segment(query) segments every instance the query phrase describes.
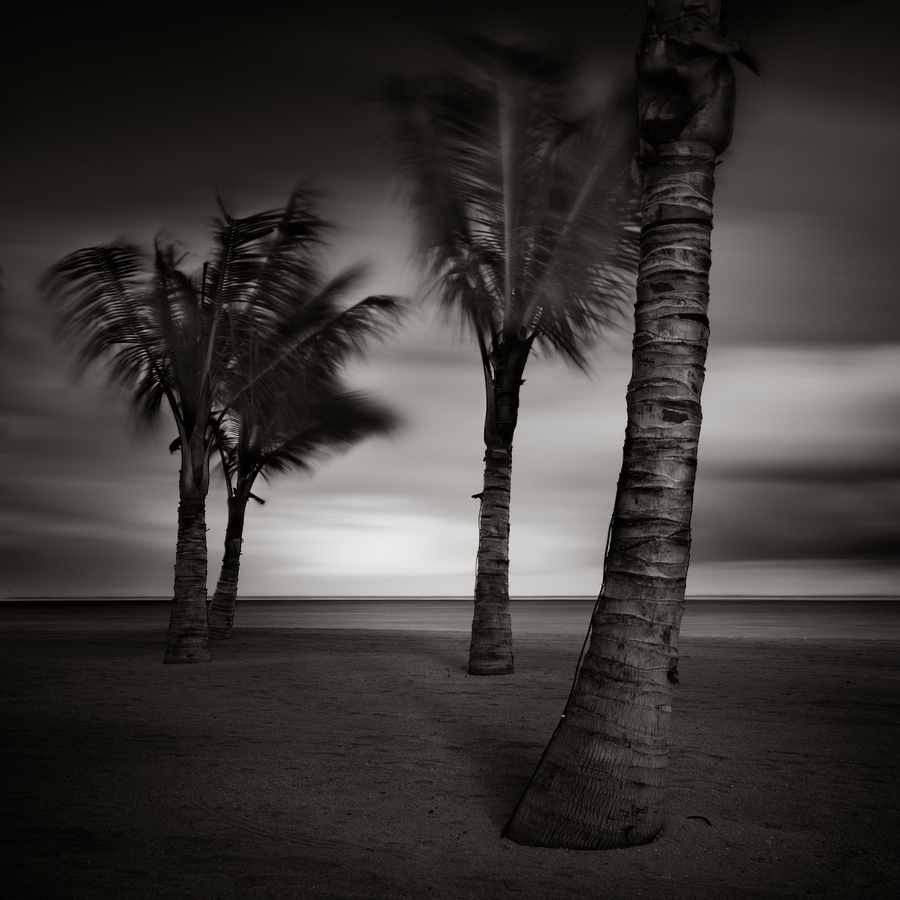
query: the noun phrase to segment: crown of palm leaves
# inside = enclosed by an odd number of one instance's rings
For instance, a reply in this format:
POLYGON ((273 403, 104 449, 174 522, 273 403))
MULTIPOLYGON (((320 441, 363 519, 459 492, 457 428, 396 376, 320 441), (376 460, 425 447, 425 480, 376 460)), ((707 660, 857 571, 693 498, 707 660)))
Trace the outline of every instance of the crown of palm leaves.
POLYGON ((621 96, 612 94, 583 113, 576 108, 577 83, 572 65, 549 54, 477 40, 460 40, 459 68, 429 81, 395 80, 385 92, 395 117, 390 146, 401 171, 416 224, 419 250, 442 305, 474 330, 484 351, 495 348, 510 334, 540 342, 578 365, 585 365, 582 346, 610 322, 632 294, 633 275, 637 262, 637 201, 629 173, 636 137, 621 96))
POLYGON ((214 228, 214 255, 199 273, 185 274, 180 267, 183 261, 172 244, 157 240, 152 253, 124 240, 75 251, 47 272, 41 287, 57 308, 57 335, 73 354, 75 375, 97 367, 108 384, 126 392, 138 417, 153 419, 167 399, 183 439, 202 423, 203 429, 220 427, 234 405, 249 397, 269 408, 295 390, 301 367, 308 377, 333 376, 350 355, 362 352, 368 339, 385 334, 397 322, 404 306, 396 297, 370 297, 350 307, 341 306, 347 292, 358 287, 365 270, 357 266, 326 280, 321 265, 322 232, 330 226, 316 214, 316 194, 301 186, 292 193, 285 207, 234 219, 223 207, 214 228))

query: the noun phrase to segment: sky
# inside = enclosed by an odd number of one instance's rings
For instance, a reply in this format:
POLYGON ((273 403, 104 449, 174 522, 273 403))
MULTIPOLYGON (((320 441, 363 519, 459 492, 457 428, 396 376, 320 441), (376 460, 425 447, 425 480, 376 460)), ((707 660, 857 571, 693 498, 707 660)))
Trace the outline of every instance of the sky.
MULTIPOLYGON (((70 251, 123 237, 148 242, 158 231, 179 239, 200 264, 218 192, 238 216, 281 205, 294 185, 309 180, 324 193, 323 212, 337 224, 329 265, 371 262, 363 294, 396 293, 418 301, 404 328, 351 370, 349 380, 395 407, 406 423, 396 437, 369 441, 306 475, 284 476, 257 490, 267 501, 248 513, 241 578, 244 596, 472 594, 482 462, 483 389, 476 348, 428 306, 410 260, 410 228, 380 147, 384 123, 373 96, 388 75, 432 72, 443 49, 442 27, 512 42, 561 43, 606 78, 630 70, 645 16, 643 3, 520 3, 334 5, 209 19, 189 5, 14 13, 3 65, 0 158, 0 597, 171 596, 176 526, 178 458, 165 449, 176 433, 168 420, 151 433, 134 429, 123 400, 105 394, 90 376, 76 385, 51 335, 52 320, 35 287, 42 272, 70 251)), ((734 139, 717 168, 708 356, 688 596, 900 595, 900 307, 895 269, 900 191, 900 68, 893 40, 898 16, 882 3, 744 2, 725 4, 729 25, 762 64, 762 79, 736 65, 738 100, 734 139)), ((529 362, 514 450, 509 584, 513 595, 595 596, 600 588, 603 550, 621 459, 630 358, 628 322, 593 350, 591 378, 549 359, 529 362)), ((215 584, 224 530, 224 488, 216 481, 209 497, 210 589, 215 584)))

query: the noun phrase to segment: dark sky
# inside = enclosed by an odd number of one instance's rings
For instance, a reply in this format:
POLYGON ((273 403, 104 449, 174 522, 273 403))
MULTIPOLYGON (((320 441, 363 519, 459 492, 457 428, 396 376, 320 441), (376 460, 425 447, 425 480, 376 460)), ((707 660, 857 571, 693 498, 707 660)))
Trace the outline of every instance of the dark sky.
MULTIPOLYGON (((310 178, 326 192, 326 212, 341 225, 335 261, 373 260, 369 292, 414 293, 402 209, 395 203, 378 146, 382 121, 372 95, 388 74, 431 71, 443 52, 440 28, 567 45, 601 74, 629 71, 644 17, 643 3, 519 4, 337 4, 211 16, 189 7, 91 7, 84 13, 19 10, 7 24, 0 150, 0 259, 3 275, 0 514, 4 559, 2 594, 160 594, 170 591, 177 463, 165 453, 169 428, 143 440, 131 433, 123 407, 101 397, 91 383, 70 386, 34 286, 41 272, 67 252, 124 235, 141 241, 164 229, 201 254, 217 191, 241 214, 281 204, 294 184, 310 178)), ((900 531, 900 306, 894 269, 898 232, 894 210, 900 194, 900 76, 895 45, 898 14, 883 3, 764 2, 725 3, 729 28, 762 63, 762 80, 739 65, 736 135, 717 172, 709 370, 697 494, 691 588, 698 592, 898 592, 900 531)), ((307 479, 276 481, 266 507, 252 510, 244 575, 247 593, 469 593, 474 563, 475 511, 469 496, 480 489, 480 376, 473 351, 422 314, 357 375, 402 410, 410 425, 396 441, 366 444, 307 479)), ((517 440, 513 508, 512 584, 514 593, 595 593, 602 540, 620 462, 628 335, 598 356, 594 381, 546 364, 530 373, 517 440)), ((217 564, 217 513, 211 511, 211 569, 217 564)))

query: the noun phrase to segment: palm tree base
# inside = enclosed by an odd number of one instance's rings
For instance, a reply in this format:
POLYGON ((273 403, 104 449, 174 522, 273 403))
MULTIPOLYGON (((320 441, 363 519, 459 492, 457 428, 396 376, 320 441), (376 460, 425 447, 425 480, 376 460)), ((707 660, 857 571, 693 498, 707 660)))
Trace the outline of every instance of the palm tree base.
POLYGON ((215 598, 212 602, 208 616, 208 635, 210 640, 223 640, 230 639, 233 633, 233 625, 234 615, 233 611, 229 614, 223 614, 218 608, 215 598))
POLYGON ((484 635, 473 636, 469 657, 468 670, 469 675, 484 676, 514 674, 514 662, 512 648, 511 634, 507 631, 505 638, 490 638, 484 635))
POLYGON ((167 648, 163 663, 166 664, 173 664, 196 663, 209 662, 211 657, 208 649, 196 648, 192 649, 188 648, 167 648))
MULTIPOLYGON (((664 784, 668 757, 675 651, 671 639, 680 624, 680 602, 666 603, 662 590, 656 599, 642 604, 632 597, 623 600, 604 595, 604 606, 594 614, 590 642, 562 717, 503 834, 519 844, 577 850, 619 849, 650 842, 661 832, 665 814, 664 784)), ((633 553, 633 545, 614 536, 612 554, 618 545, 633 553)), ((625 576, 610 575, 613 587, 625 576)))
POLYGON ((482 610, 482 615, 476 614, 470 645, 468 669, 469 674, 478 676, 514 674, 514 664, 512 634, 509 614, 501 614, 488 618, 482 610))
POLYGON ((581 851, 597 851, 628 848, 650 843, 659 835, 663 824, 661 819, 649 824, 640 830, 623 830, 613 827, 608 831, 597 828, 593 830, 581 829, 578 823, 571 823, 567 832, 559 833, 559 813, 555 810, 548 813, 540 811, 528 810, 517 814, 502 836, 522 846, 581 851))
POLYGON ((173 608, 168 631, 164 664, 196 663, 207 662, 211 659, 208 646, 208 632, 205 614, 205 597, 198 612, 196 603, 187 609, 173 608))
POLYGON ((210 629, 209 634, 209 640, 226 640, 232 638, 232 630, 223 631, 219 632, 210 629))
POLYGON ((489 660, 485 661, 470 662, 468 668, 468 674, 476 676, 486 676, 514 674, 514 666, 512 660, 507 661, 501 660, 489 660))
MULTIPOLYGON (((599 744, 587 725, 576 713, 572 724, 566 716, 556 733, 502 835, 520 845, 586 851, 622 849, 652 842, 663 828, 664 816, 661 769, 648 768, 646 764, 630 765, 616 758, 622 750, 618 744, 599 744)), ((625 751, 626 760, 633 754, 625 751)))

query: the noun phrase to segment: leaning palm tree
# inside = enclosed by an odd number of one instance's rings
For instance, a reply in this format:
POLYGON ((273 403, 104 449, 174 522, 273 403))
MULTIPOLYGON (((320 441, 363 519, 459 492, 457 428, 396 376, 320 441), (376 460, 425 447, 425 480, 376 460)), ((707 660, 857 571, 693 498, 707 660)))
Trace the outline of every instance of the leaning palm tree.
POLYGON ((286 303, 282 303, 276 316, 247 297, 244 316, 230 324, 241 352, 232 359, 226 377, 228 399, 213 422, 228 493, 228 515, 222 568, 216 591, 208 607, 208 625, 211 638, 230 638, 236 601, 245 512, 255 480, 294 468, 306 469, 313 460, 348 447, 370 435, 389 432, 398 424, 394 414, 365 395, 348 391, 341 386, 337 375, 351 358, 361 356, 370 340, 384 337, 400 318, 405 306, 395 297, 373 296, 348 306, 344 298, 358 288, 367 271, 360 264, 326 280, 316 247, 305 247, 273 254, 267 262, 266 293, 272 293, 272 286, 290 284, 286 303))
POLYGON ((213 639, 231 638, 236 603, 246 508, 251 498, 260 503, 264 502, 252 492, 257 476, 265 480, 294 469, 310 472, 313 463, 349 448, 368 437, 390 433, 397 425, 398 419, 392 411, 362 393, 348 390, 331 380, 324 384, 317 378, 310 386, 307 366, 297 364, 297 354, 292 354, 285 369, 294 373, 293 384, 286 394, 276 395, 274 404, 258 397, 254 390, 247 391, 230 410, 226 421, 221 423, 217 440, 228 494, 225 544, 220 576, 208 611, 209 636, 213 639))
POLYGON ((506 829, 505 836, 522 844, 579 849, 620 848, 652 840, 663 824, 662 803, 673 686, 677 681, 677 648, 689 559, 691 514, 701 416, 700 401, 708 336, 708 281, 715 159, 729 145, 734 115, 734 81, 728 54, 739 55, 736 43, 724 39, 719 22, 719 0, 649 0, 647 24, 638 55, 638 112, 643 180, 641 259, 638 277, 632 376, 627 395, 628 415, 623 459, 605 563, 605 580, 592 619, 586 653, 561 720, 506 829))
POLYGON ((524 369, 534 346, 560 356, 581 369, 589 368, 585 349, 614 319, 629 299, 636 260, 636 208, 628 175, 632 149, 628 119, 614 98, 584 113, 577 109, 574 67, 545 53, 474 39, 460 42, 462 62, 458 70, 426 83, 396 82, 387 91, 395 119, 391 140, 418 229, 420 256, 446 312, 456 314, 478 342, 485 386, 484 477, 481 505, 469 671, 482 676, 513 672, 508 582, 509 517, 512 453, 524 369))
MULTIPOLYGON (((124 390, 136 415, 148 421, 157 418, 165 401, 179 433, 175 443, 181 454, 174 596, 164 661, 168 663, 199 662, 209 660, 206 597, 207 557, 205 505, 208 492, 210 459, 218 423, 246 386, 235 388, 233 373, 258 340, 270 348, 270 369, 297 349, 291 323, 303 314, 296 301, 308 298, 311 253, 317 248, 325 223, 316 215, 313 195, 298 188, 284 207, 237 220, 223 210, 214 230, 213 259, 194 275, 184 274, 174 248, 157 240, 153 254, 123 241, 73 252, 46 273, 43 289, 57 307, 57 335, 74 352, 77 375, 92 367, 99 368, 109 385, 124 390)), ((338 311, 316 318, 306 344, 321 354, 314 364, 326 372, 332 365, 328 354, 337 347, 361 343, 353 315, 342 330, 329 328, 338 311)), ((396 305, 391 298, 369 298, 361 309, 394 312, 396 305)))

